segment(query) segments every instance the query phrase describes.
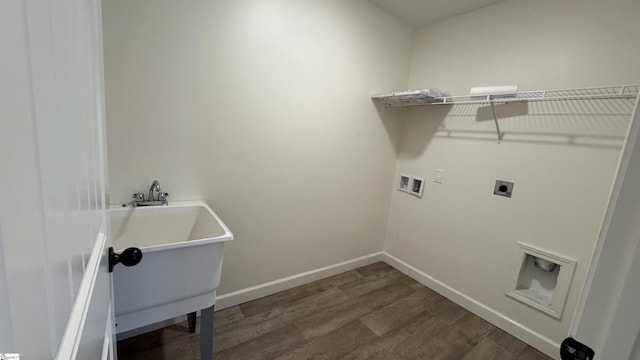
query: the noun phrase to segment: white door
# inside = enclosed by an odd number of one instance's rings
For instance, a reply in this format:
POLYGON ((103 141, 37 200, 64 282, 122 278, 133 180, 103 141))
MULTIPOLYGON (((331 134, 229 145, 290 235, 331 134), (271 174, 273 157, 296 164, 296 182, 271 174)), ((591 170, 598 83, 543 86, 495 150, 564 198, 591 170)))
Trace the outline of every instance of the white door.
POLYGON ((113 358, 113 327, 111 277, 108 272, 105 254, 109 246, 105 202, 106 192, 101 14, 100 0, 2 0, 0 16, 0 353, 19 353, 21 359, 98 359, 113 358))
POLYGON ((640 360, 640 312, 638 308, 640 300, 640 109, 636 101, 636 108, 623 153, 620 166, 594 258, 594 266, 590 272, 587 286, 576 315, 571 333, 574 338, 595 350, 595 359, 628 360, 640 360))

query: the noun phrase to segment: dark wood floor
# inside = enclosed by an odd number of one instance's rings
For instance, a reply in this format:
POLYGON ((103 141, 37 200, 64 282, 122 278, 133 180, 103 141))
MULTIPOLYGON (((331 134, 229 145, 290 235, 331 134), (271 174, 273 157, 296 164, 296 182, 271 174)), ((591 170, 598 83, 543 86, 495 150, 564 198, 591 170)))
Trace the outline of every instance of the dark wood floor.
MULTIPOLYGON (((551 359, 546 356, 387 265, 380 262, 216 312, 214 342, 215 360, 230 359, 430 359, 446 360, 463 359, 521 359, 534 360, 551 359)), ((186 323, 182 323, 118 342, 118 359, 159 359, 186 360, 199 359, 198 348, 199 341, 198 334, 188 335, 186 323)))

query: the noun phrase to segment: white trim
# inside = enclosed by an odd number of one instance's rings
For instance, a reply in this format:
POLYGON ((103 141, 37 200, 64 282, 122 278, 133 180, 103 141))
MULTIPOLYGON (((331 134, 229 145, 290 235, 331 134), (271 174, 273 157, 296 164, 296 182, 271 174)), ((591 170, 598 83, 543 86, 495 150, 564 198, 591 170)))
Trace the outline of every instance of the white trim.
MULTIPOLYGON (((96 240, 83 276, 82 281, 65 330, 56 359, 62 360, 75 359, 78 349, 86 320, 91 299, 100 267, 100 261, 103 255, 106 238, 105 232, 101 231, 98 235, 96 240)), ((104 229, 104 224, 100 227, 104 229)))
MULTIPOLYGON (((101 360, 107 360, 113 358, 112 351, 113 353, 112 342, 112 326, 111 321, 108 320, 106 324, 105 331, 105 335, 103 343, 102 354, 101 360)), ((112 315, 111 311, 111 307, 108 307, 107 319, 111 319, 112 315)))
POLYGON ((611 356, 613 352, 616 358, 624 358, 635 350, 638 330, 627 327, 621 319, 628 320, 637 313, 624 308, 624 303, 638 299, 632 291, 640 291, 640 286, 633 282, 633 268, 635 261, 634 256, 636 249, 640 249, 640 238, 637 224, 638 207, 637 184, 640 179, 636 166, 640 161, 640 94, 638 94, 631 123, 628 129, 616 177, 611 189, 610 198, 593 254, 590 268, 575 313, 570 332, 572 336, 594 349, 597 356, 611 356))
POLYGON ((559 344, 527 327, 510 319, 497 311, 458 291, 391 255, 383 251, 314 270, 291 276, 255 286, 218 296, 216 300, 216 310, 220 310, 269 295, 301 285, 370 264, 381 260, 422 284, 437 292, 466 309, 555 359, 559 359, 559 344))
POLYGON ((522 242, 517 242, 520 249, 521 262, 514 273, 513 288, 506 295, 536 309, 557 319, 561 319, 563 310, 565 306, 577 261, 573 259, 549 252, 522 242), (559 272, 557 276, 557 282, 555 288, 552 290, 553 294, 551 304, 543 304, 538 301, 519 289, 520 277, 524 269, 527 256, 528 255, 543 259, 560 266, 559 272))
MULTIPOLYGON (((559 359, 559 344, 525 326, 510 319, 497 311, 458 291, 391 255, 383 251, 302 273, 258 285, 221 295, 216 297, 216 311, 240 304, 311 282, 374 263, 378 261, 383 261, 389 265, 475 314, 555 359, 559 359)), ((118 340, 120 340, 170 325, 184 321, 184 317, 179 317, 118 334, 118 340)))
MULTIPOLYGON (((313 270, 254 286, 218 296, 216 296, 215 309, 216 311, 237 305, 282 291, 344 272, 374 263, 381 260, 383 252, 378 252, 336 264, 313 270)), ((117 333, 117 340, 120 341, 135 336, 185 321, 184 315, 142 327, 117 333)))
POLYGON ((551 357, 555 359, 559 359, 559 344, 523 325, 512 320, 495 310, 456 290, 410 265, 383 251, 381 260, 417 281, 442 295, 478 316, 502 329, 551 357))
POLYGON ((216 310, 220 310, 282 291, 311 282, 374 263, 381 260, 383 252, 378 252, 372 254, 313 270, 243 289, 229 293, 217 296, 216 301, 216 310))

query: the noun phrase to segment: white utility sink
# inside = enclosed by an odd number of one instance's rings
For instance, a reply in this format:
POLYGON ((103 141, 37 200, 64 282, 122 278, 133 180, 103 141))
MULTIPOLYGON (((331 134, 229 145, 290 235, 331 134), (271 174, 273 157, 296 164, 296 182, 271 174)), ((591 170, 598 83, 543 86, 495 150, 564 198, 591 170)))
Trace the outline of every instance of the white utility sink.
POLYGON ((114 250, 118 253, 129 247, 139 247, 143 254, 142 261, 135 267, 115 266, 113 276, 117 333, 123 332, 210 307, 215 304, 215 291, 220 282, 224 243, 233 239, 233 234, 213 211, 202 201, 178 202, 163 206, 133 207, 111 207, 109 211, 111 224, 111 234, 114 250))

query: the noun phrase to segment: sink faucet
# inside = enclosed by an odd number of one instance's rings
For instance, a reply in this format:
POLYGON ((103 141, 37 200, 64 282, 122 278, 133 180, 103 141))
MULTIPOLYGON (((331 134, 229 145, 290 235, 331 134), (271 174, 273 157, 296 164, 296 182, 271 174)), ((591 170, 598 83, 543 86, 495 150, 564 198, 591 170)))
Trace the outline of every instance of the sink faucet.
POLYGON ((160 192, 161 191, 160 184, 158 180, 154 180, 151 185, 149 190, 148 201, 154 201, 154 195, 153 197, 154 191, 160 192))
POLYGON ((167 198, 169 194, 161 191, 160 184, 158 180, 154 180, 151 185, 149 189, 148 197, 146 200, 143 192, 140 192, 133 194, 133 199, 132 206, 147 206, 164 205, 168 205, 168 201, 167 198), (154 193, 158 192, 157 193, 157 198, 154 198, 154 193))

